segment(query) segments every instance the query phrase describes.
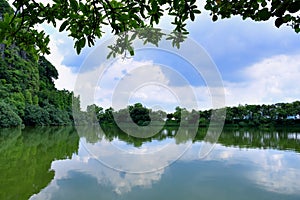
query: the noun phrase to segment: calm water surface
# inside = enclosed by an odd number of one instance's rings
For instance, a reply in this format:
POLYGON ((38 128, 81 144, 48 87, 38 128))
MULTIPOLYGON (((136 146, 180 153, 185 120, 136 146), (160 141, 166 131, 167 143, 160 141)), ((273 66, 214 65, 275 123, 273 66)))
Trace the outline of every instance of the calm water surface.
POLYGON ((272 200, 279 199, 289 199, 300 200, 300 132, 294 131, 284 131, 224 130, 212 152, 206 158, 199 158, 199 151, 204 142, 205 130, 200 130, 195 138, 189 137, 190 133, 186 130, 186 137, 174 137, 177 131, 172 129, 164 130, 151 138, 139 139, 125 134, 112 127, 107 128, 103 131, 92 127, 80 127, 80 132, 71 127, 63 128, 46 128, 4 129, 0 131, 0 199, 62 200, 101 199, 105 200, 114 199, 146 200, 161 199, 218 199, 239 200, 268 199, 272 200))

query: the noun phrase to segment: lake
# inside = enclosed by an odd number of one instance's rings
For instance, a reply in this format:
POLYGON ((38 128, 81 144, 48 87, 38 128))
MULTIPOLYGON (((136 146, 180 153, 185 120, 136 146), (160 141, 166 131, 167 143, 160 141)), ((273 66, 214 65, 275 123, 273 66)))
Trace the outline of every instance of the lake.
POLYGON ((206 133, 206 129, 200 129, 195 137, 187 127, 184 137, 177 137, 177 128, 168 128, 150 137, 141 139, 126 134, 115 127, 105 127, 101 129, 97 127, 88 127, 36 128, 14 129, 0 129, 0 199, 62 200, 101 199, 143 200, 164 199, 179 200, 183 199, 194 200, 204 199, 245 200, 262 199, 279 200, 300 200, 300 132, 283 130, 278 131, 246 129, 230 130, 224 130, 208 155, 204 157, 199 156, 200 149, 207 144, 203 140, 206 133))

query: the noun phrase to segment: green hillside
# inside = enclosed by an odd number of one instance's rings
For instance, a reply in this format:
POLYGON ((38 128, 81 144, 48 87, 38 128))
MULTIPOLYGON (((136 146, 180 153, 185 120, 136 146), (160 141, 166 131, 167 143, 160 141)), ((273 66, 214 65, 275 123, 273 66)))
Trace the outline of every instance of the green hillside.
MULTIPOLYGON (((17 44, 10 45, 0 44, 0 127, 7 127, 18 126, 22 124, 33 126, 38 125, 65 125, 72 124, 72 115, 71 111, 74 94, 66 90, 57 90, 54 84, 54 80, 58 78, 58 73, 56 69, 45 57, 26 52, 19 48, 17 44)), ((0 0, 0 20, 6 11, 12 13, 12 9, 9 6, 6 1, 0 0)))

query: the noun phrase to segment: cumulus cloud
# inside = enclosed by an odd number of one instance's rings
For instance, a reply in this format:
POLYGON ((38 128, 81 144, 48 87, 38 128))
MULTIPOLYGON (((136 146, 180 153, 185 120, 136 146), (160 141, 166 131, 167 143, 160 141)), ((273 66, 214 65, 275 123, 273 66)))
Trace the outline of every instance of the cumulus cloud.
POLYGON ((51 61, 51 62, 56 68, 58 72, 59 76, 59 77, 56 81, 55 79, 55 84, 58 89, 66 89, 71 91, 74 90, 74 85, 77 75, 78 74, 73 73, 71 69, 65 65, 62 64, 63 56, 64 55, 60 54, 55 44, 51 42, 50 45, 51 50, 52 52, 50 55, 46 56, 47 59, 51 61))
POLYGON ((299 53, 294 55, 279 55, 264 59, 261 61, 243 69, 240 74, 243 80, 242 82, 225 82, 226 97, 228 105, 247 104, 268 104, 280 102, 289 102, 299 100, 300 96, 300 88, 298 83, 300 74, 300 57, 299 53))
MULTIPOLYGON (((181 158, 177 157, 182 151, 180 145, 175 145, 174 140, 170 140, 166 152, 159 147, 167 145, 162 141, 157 141, 150 146, 145 144, 140 148, 133 148, 126 144, 115 138, 112 142, 103 139, 95 144, 90 144, 82 137, 78 154, 74 154, 71 159, 56 161, 52 163, 51 169, 55 170, 55 176, 49 185, 37 194, 32 196, 30 199, 53 199, 55 195, 62 193, 69 196, 68 192, 77 193, 82 191, 65 190, 65 187, 73 183, 68 180, 76 178, 76 173, 82 176, 86 176, 97 180, 96 186, 99 188, 109 186, 110 192, 122 195, 131 191, 136 187, 146 187, 151 188, 153 184, 160 181, 166 171, 164 168, 150 173, 134 173, 120 172, 109 167, 115 167, 115 169, 147 169, 150 167, 156 167, 166 161, 174 161, 174 158, 178 158, 182 162, 199 161, 198 152, 204 142, 195 142, 181 158), (159 156, 153 156, 152 159, 146 159, 159 148, 159 156), (136 155, 131 160, 125 159, 134 154, 136 155), (144 155, 139 153, 149 153, 144 155), (123 155, 127 153, 127 156, 123 155)), ((216 143, 215 149, 201 162, 217 161, 228 166, 236 166, 236 164, 247 166, 246 170, 242 167, 237 173, 241 175, 241 180, 249 181, 260 186, 263 189, 281 194, 299 194, 299 175, 297 167, 300 161, 296 154, 291 152, 287 153, 277 150, 243 149, 233 147, 229 148, 216 143)))
POLYGON ((297 156, 295 158, 296 153, 291 153, 287 154, 277 150, 244 149, 234 148, 235 147, 230 148, 217 144, 214 150, 204 159, 208 161, 213 160, 222 161, 226 161, 226 164, 230 165, 234 165, 244 163, 248 166, 252 166, 248 170, 243 173, 243 176, 255 184, 268 191, 275 192, 281 194, 299 194, 299 179, 300 177, 296 167, 300 161, 297 156))
MULTIPOLYGON (((53 162, 51 167, 55 172, 55 176, 51 183, 39 193, 31 197, 30 199, 53 199, 56 194, 63 190, 65 195, 68 195, 69 190, 64 190, 63 186, 59 184, 62 181, 74 178, 72 175, 77 172, 96 179, 99 187, 107 185, 110 186, 111 192, 120 195, 126 194, 136 187, 146 187, 151 188, 153 183, 160 181, 161 178, 165 171, 164 167, 177 160, 184 151, 191 143, 178 145, 173 140, 166 144, 160 141, 154 145, 145 146, 141 149, 135 148, 128 149, 128 145, 125 145, 127 149, 118 149, 122 147, 122 142, 117 139, 112 141, 102 140, 95 144, 91 144, 87 142, 82 138, 79 149, 79 155, 74 154, 71 159, 56 161, 53 162), (151 170, 153 172, 141 173, 129 173, 134 171, 138 172, 151 170), (130 172, 125 171, 121 172, 117 169, 125 170, 129 170, 130 172), (163 147, 167 144, 168 148, 163 147)), ((73 194, 79 191, 72 191, 73 194)))
POLYGON ((117 109, 123 108, 132 103, 140 102, 147 106, 158 105, 168 111, 172 111, 177 105, 191 109, 206 109, 220 107, 224 106, 224 92, 226 99, 226 106, 235 106, 239 104, 268 104, 282 102, 289 102, 299 100, 300 94, 300 89, 298 83, 298 78, 300 75, 300 54, 294 55, 279 55, 264 59, 240 71, 239 75, 243 81, 237 82, 224 81, 224 88, 220 87, 209 87, 204 85, 196 86, 191 85, 170 67, 160 66, 151 60, 137 61, 133 59, 124 60, 120 59, 107 67, 103 66, 97 67, 90 71, 86 71, 80 74, 76 80, 76 93, 80 94, 82 98, 83 109, 87 105, 94 103, 98 104, 104 107, 108 107, 112 106, 117 109), (185 84, 177 84, 171 83, 170 79, 179 81, 185 84))
MULTIPOLYGON (((165 83, 168 81, 162 74, 159 67, 154 64, 150 61, 144 61, 140 62, 129 59, 119 59, 110 65, 100 64, 99 62, 99 66, 87 71, 86 72, 83 68, 83 72, 79 74, 77 78, 76 83, 75 93, 81 95, 83 108, 90 104, 95 103, 100 105, 104 107, 108 107, 113 106, 118 109, 126 107, 130 99, 130 98, 134 96, 134 90, 138 90, 145 81, 147 82, 147 77, 151 79, 148 80, 156 80, 156 82, 160 82, 165 83)), ((137 96, 144 98, 147 97, 148 93, 146 95, 141 93, 137 96)))
MULTIPOLYGON (((168 111, 173 111, 177 105, 189 108, 202 109, 206 109, 223 105, 221 96, 223 94, 216 91, 223 88, 209 88, 201 83, 200 85, 187 83, 173 73, 176 69, 170 66, 169 71, 164 68, 153 60, 144 60, 138 61, 133 59, 117 60, 105 70, 103 74, 99 74, 99 66, 80 73, 78 79, 78 73, 74 71, 72 67, 73 63, 81 64, 87 55, 87 53, 80 57, 74 56, 73 41, 67 37, 67 33, 59 33, 48 25, 44 24, 37 28, 46 30, 50 35, 51 40, 50 42, 51 54, 46 56, 56 67, 59 73, 59 79, 55 81, 56 87, 60 89, 76 90, 81 96, 82 100, 82 108, 85 109, 86 105, 94 103, 106 108, 112 106, 113 96, 118 84, 123 86, 117 89, 133 88, 128 95, 127 103, 141 102, 147 106, 158 105, 168 111), (140 84, 147 80, 156 80, 152 81, 161 84, 140 84), (180 99, 185 96, 185 103, 181 104, 180 99), (190 95, 186 92, 192 89, 194 94, 190 95), (217 99, 215 104, 212 100, 212 96, 217 99), (176 85, 176 82, 181 83, 176 85)), ((300 54, 282 54, 270 56, 257 61, 253 57, 252 61, 257 63, 239 68, 240 72, 231 74, 238 77, 238 80, 228 79, 224 82, 224 89, 226 96, 226 105, 231 106, 242 104, 269 104, 279 102, 290 102, 295 100, 299 100, 300 94, 299 82, 298 78, 300 74, 300 54)), ((231 44, 235 44, 235 41, 241 41, 240 37, 234 39, 234 34, 227 39, 233 38, 231 44)), ((124 104, 120 103, 122 99, 117 98, 115 104, 121 108, 124 104)), ((236 45, 233 45, 233 49, 247 48, 236 45)), ((203 36, 209 38, 208 34, 203 36)), ((172 61, 176 64, 176 59, 172 61)), ((290 46, 288 41, 287 47, 290 46)), ((285 28, 283 32, 287 32, 285 28)), ((196 80, 193 76, 192 80, 196 80)), ((278 33, 276 38, 279 38, 278 33)), ((248 41, 243 40, 244 43, 248 41)))
POLYGON ((178 74, 172 72, 175 71, 171 68, 159 65, 150 60, 138 61, 131 59, 119 59, 109 66, 101 65, 91 70, 85 71, 79 74, 76 80, 75 94, 80 94, 83 108, 90 104, 95 103, 104 107, 108 107, 112 106, 116 109, 124 108, 129 104, 137 102, 141 102, 148 106, 159 106, 168 110, 175 108, 178 105, 182 105, 182 107, 193 107, 196 101, 193 92, 193 88, 189 86, 187 82, 178 74), (171 85, 169 79, 171 77, 179 81, 185 81, 184 86, 177 87, 171 85))
POLYGON ((50 55, 46 55, 45 57, 55 66, 59 74, 59 76, 57 80, 55 80, 55 84, 58 89, 66 89, 72 91, 74 90, 74 86, 77 75, 76 73, 72 72, 70 66, 67 66, 63 64, 62 65, 65 55, 66 52, 62 51, 61 46, 68 46, 70 49, 70 45, 66 45, 66 43, 70 42, 68 38, 66 33, 59 33, 53 28, 50 25, 44 24, 37 26, 38 31, 39 30, 44 30, 50 34, 50 41, 49 46, 51 53, 50 55))

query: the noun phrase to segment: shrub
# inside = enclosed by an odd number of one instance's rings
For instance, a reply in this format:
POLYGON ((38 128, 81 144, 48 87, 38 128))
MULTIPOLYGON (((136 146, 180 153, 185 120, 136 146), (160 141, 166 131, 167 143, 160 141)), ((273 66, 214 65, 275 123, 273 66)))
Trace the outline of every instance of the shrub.
POLYGON ((68 125, 72 124, 67 111, 64 111, 57 108, 55 108, 55 106, 48 104, 44 109, 49 113, 50 125, 56 125, 54 126, 64 125, 68 125))
POLYGON ((9 105, 3 102, 0 102, 0 127, 13 127, 20 126, 22 124, 22 120, 21 119, 13 110, 9 105))
POLYGON ((50 119, 49 114, 47 111, 40 107, 36 105, 27 105, 25 109, 24 121, 25 125, 34 126, 41 126, 50 125, 50 119))

